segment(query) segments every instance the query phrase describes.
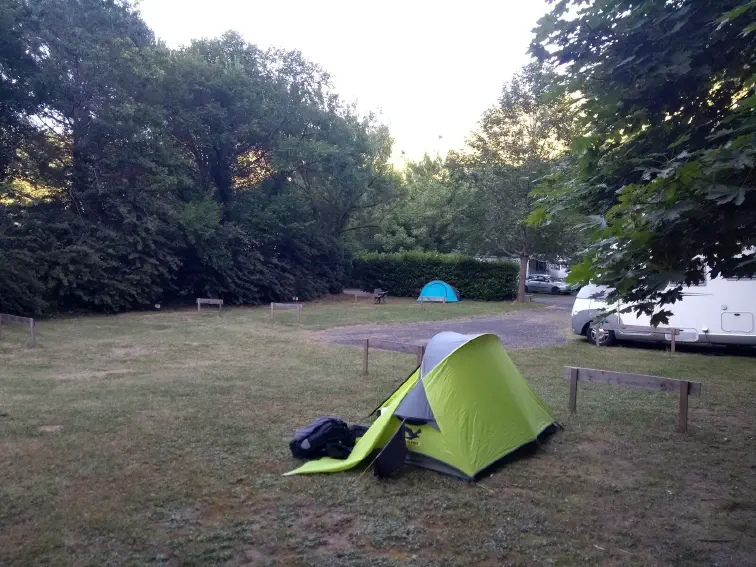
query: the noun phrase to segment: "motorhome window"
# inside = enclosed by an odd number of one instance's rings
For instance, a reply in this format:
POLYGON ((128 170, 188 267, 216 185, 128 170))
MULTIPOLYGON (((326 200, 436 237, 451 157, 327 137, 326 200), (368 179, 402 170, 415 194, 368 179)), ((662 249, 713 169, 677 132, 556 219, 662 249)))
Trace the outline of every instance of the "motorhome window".
POLYGON ((589 285, 582 287, 579 291, 577 297, 583 299, 587 299, 602 300, 606 299, 610 289, 604 286, 598 286, 589 284, 589 285))

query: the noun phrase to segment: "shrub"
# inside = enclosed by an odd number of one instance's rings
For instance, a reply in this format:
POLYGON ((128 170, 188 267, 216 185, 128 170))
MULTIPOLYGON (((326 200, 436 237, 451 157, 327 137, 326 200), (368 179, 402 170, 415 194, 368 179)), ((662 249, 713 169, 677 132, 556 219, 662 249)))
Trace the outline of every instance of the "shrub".
POLYGON ((391 254, 379 253, 367 253, 354 258, 352 277, 352 284, 366 291, 371 291, 376 288, 387 290, 391 295, 409 297, 417 296, 421 288, 431 280, 442 280, 456 288, 463 298, 488 301, 509 299, 515 297, 517 288, 518 267, 516 263, 507 261, 485 262, 461 255, 413 252, 391 254))

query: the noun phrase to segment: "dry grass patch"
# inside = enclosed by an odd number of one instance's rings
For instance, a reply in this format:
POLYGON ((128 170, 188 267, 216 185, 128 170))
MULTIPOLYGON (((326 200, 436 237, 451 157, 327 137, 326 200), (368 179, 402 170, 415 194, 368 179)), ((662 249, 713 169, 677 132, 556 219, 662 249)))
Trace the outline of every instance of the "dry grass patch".
MULTIPOLYGON (((343 326, 380 324, 385 323, 409 323, 502 315, 515 311, 544 308, 544 304, 540 303, 488 302, 464 300, 456 303, 427 303, 421 304, 410 298, 400 298, 390 297, 385 304, 374 305, 372 298, 354 301, 352 296, 339 295, 320 300, 306 303, 301 313, 301 325, 297 323, 296 311, 276 311, 273 320, 277 325, 300 326, 305 329, 320 330, 343 326)), ((269 309, 252 308, 251 316, 258 320, 263 319, 267 321, 270 313, 269 309)))
MULTIPOLYGON (((683 353, 674 356, 655 349, 597 349, 575 340, 563 347, 512 352, 512 358, 566 427, 531 455, 513 462, 475 485, 409 467, 396 478, 381 483, 359 470, 336 475, 284 478, 280 474, 296 466, 286 447, 293 430, 320 415, 336 414, 351 422, 365 422, 365 415, 411 370, 414 356, 387 352, 371 353, 371 377, 361 379, 360 349, 309 342, 310 330, 265 321, 265 310, 242 308, 218 314, 179 312, 62 319, 39 324, 40 347, 32 351, 11 340, 0 343, 0 407, 7 412, 0 420, 0 565, 299 565, 303 566, 494 565, 635 565, 740 566, 754 564, 756 553, 756 400, 756 365, 753 358, 683 353), (683 377, 704 382, 704 396, 691 399, 689 435, 675 434, 676 396, 600 385, 581 385, 576 416, 566 414, 567 387, 562 378, 564 364, 683 377), (41 426, 63 426, 59 433, 42 433, 41 426)), ((323 306, 322 324, 340 320, 342 308, 323 306)))

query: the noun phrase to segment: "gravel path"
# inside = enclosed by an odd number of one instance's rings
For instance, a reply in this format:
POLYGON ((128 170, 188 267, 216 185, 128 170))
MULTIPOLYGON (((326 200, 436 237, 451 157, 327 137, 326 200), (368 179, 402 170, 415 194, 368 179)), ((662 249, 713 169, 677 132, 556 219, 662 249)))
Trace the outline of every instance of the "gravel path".
POLYGON ((544 309, 516 311, 502 316, 402 324, 388 324, 360 325, 337 328, 319 332, 317 339, 326 342, 338 344, 358 345, 366 338, 377 338, 399 342, 422 344, 438 333, 444 331, 453 331, 465 334, 486 333, 498 334, 505 346, 516 348, 539 347, 564 344, 565 340, 565 332, 569 326, 571 305, 575 298, 536 298, 535 300, 550 304, 544 309))

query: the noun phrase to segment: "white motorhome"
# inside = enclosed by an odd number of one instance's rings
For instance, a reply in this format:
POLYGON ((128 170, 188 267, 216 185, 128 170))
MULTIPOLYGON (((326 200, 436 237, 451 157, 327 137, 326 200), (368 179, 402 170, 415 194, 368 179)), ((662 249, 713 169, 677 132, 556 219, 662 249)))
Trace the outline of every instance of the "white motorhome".
POLYGON ((707 276, 707 280, 700 285, 684 287, 682 300, 664 307, 673 313, 667 324, 661 326, 655 331, 624 327, 650 327, 650 316, 637 314, 633 312, 616 314, 606 317, 606 330, 598 332, 591 322, 603 311, 608 310, 606 296, 610 289, 604 286, 589 285, 582 288, 577 295, 572 312, 572 329, 576 334, 585 335, 593 343, 598 339, 600 344, 611 344, 618 340, 670 342, 670 333, 662 334, 658 332, 666 327, 677 329, 676 342, 718 345, 756 345, 756 278, 725 278, 719 277, 711 279, 707 276))

